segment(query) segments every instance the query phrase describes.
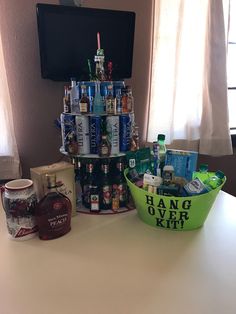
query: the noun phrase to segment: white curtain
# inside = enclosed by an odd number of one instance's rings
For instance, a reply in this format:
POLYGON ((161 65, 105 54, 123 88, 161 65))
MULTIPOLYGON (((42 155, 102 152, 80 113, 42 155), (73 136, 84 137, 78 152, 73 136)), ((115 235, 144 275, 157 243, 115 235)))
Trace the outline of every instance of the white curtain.
POLYGON ((150 101, 147 137, 148 142, 155 141, 158 133, 166 134, 166 144, 183 142, 182 149, 196 149, 201 153, 216 156, 232 154, 232 148, 228 122, 227 88, 226 75, 226 46, 222 0, 173 0, 155 0, 153 42, 153 54, 150 93, 150 101))
POLYGON ((13 179, 20 177, 20 164, 18 152, 15 138, 13 121, 11 104, 9 92, 9 88, 7 82, 6 70, 5 68, 3 51, 1 33, 0 31, 0 180, 13 179))

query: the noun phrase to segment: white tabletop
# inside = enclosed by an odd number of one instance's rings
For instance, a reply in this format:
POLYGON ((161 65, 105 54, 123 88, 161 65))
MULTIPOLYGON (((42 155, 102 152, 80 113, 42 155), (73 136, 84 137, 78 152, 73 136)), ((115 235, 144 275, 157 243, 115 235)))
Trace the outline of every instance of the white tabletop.
POLYGON ((236 198, 224 192, 220 192, 203 228, 192 231, 175 231, 159 229, 146 225, 139 219, 135 210, 123 214, 102 216, 80 214, 72 219, 72 231, 63 237, 55 240, 47 241, 40 240, 36 237, 23 242, 9 240, 3 210, 0 215, 0 314, 173 314, 236 314, 236 198))

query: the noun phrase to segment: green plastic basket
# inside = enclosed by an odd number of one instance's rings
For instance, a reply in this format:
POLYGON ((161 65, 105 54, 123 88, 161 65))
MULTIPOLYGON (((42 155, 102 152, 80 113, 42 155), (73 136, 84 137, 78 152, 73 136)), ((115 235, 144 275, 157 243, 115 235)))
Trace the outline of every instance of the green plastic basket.
POLYGON ((139 216, 142 221, 154 227, 175 230, 192 230, 201 227, 204 223, 217 196, 226 181, 226 176, 221 186, 207 193, 196 196, 186 197, 177 197, 163 196, 145 191, 134 184, 127 178, 128 169, 125 169, 124 174, 136 207, 139 216))

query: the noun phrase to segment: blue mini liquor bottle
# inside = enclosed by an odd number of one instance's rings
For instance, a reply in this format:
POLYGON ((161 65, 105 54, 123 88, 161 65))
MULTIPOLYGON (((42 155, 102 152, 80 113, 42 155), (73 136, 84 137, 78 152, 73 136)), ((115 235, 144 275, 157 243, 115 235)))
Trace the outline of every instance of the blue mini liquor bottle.
POLYGON ((100 82, 96 82, 95 85, 95 91, 94 102, 93 113, 98 114, 103 114, 104 112, 104 104, 103 99, 100 92, 100 82))

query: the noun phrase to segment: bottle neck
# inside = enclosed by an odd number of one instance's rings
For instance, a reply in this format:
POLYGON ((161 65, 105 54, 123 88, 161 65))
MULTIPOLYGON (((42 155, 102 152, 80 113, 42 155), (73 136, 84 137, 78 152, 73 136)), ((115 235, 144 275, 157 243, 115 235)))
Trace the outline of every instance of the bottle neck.
POLYGON ((58 193, 57 186, 48 186, 47 189, 48 189, 48 193, 58 193))
POLYGON ((158 140, 158 144, 161 146, 165 146, 165 142, 162 140, 158 140))
POLYGON ((47 188, 49 192, 57 192, 57 190, 56 175, 54 174, 46 174, 47 184, 47 188))
POLYGON ((91 175, 92 173, 93 175, 93 171, 94 167, 93 164, 87 164, 86 171, 87 173, 91 175))
POLYGON ((72 88, 76 86, 76 81, 72 80, 71 82, 71 86, 72 88))
POLYGON ((102 167, 103 174, 106 175, 109 173, 109 166, 107 164, 103 164, 102 167))
POLYGON ((122 163, 117 163, 117 168, 119 172, 123 172, 124 168, 124 164, 122 163))

